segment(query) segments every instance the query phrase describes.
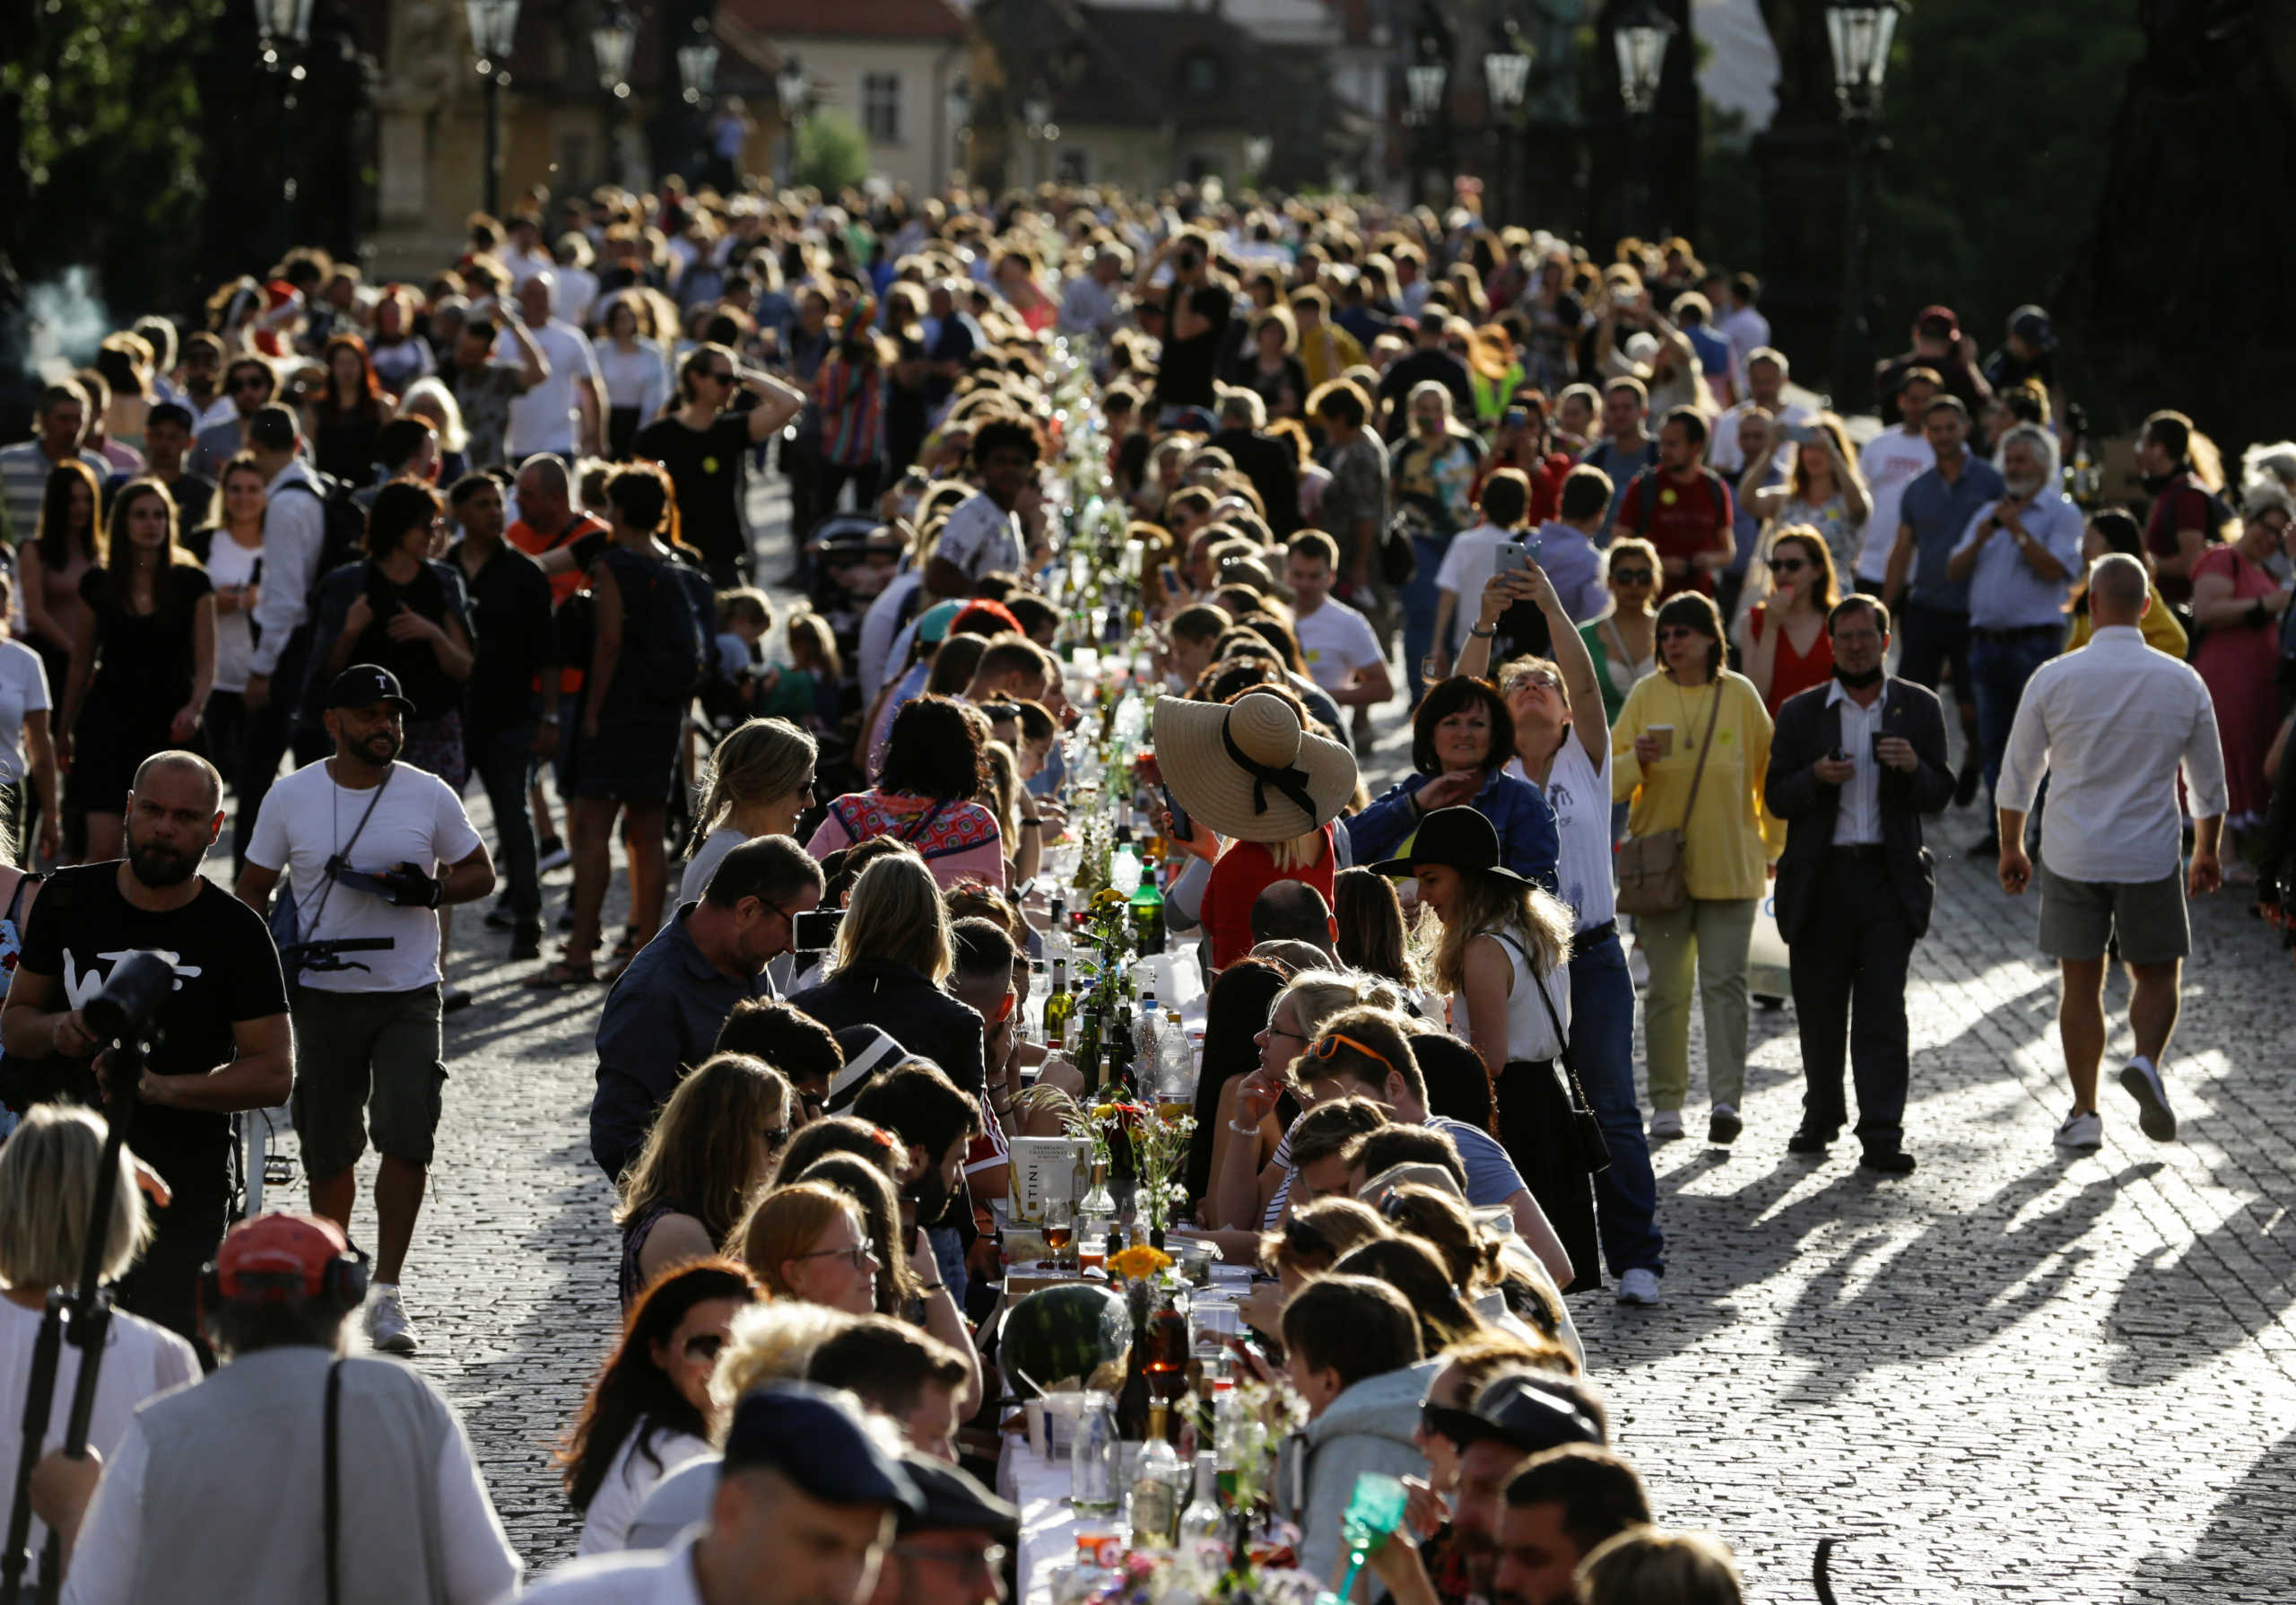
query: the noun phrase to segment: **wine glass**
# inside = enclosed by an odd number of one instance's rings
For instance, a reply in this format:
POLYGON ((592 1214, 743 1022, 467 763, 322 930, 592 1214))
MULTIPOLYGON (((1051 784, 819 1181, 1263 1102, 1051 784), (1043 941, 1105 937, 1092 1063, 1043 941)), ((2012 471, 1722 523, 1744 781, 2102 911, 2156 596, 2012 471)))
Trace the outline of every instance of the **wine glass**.
POLYGON ((1045 1200, 1042 1233, 1046 1243, 1052 1254, 1052 1263, 1056 1269, 1065 1268, 1070 1264, 1067 1251, 1074 1238, 1075 1205, 1072 1199, 1049 1199, 1045 1200))

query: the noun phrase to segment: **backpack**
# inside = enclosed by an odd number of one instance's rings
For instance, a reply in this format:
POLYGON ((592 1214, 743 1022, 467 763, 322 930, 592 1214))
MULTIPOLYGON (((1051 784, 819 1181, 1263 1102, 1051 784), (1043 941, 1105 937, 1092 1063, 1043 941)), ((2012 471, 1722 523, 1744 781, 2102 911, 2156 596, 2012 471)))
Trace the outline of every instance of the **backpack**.
POLYGON ((634 654, 624 657, 632 683, 649 700, 684 706, 701 688, 713 661, 715 597, 705 577, 673 559, 649 565, 642 610, 646 621, 634 654))
MULTIPOLYGON (((1660 469, 1653 465, 1638 471, 1629 487, 1641 486, 1641 493, 1637 499, 1638 521, 1632 532, 1637 537, 1645 537, 1655 513, 1657 497, 1655 486, 1660 469)), ((1727 494, 1721 478, 1712 471, 1700 468, 1700 476, 1713 501, 1718 522, 1726 528, 1730 524, 1727 494)))
POLYGON ((343 565, 359 560, 363 555, 363 544, 368 518, 367 510, 355 500, 356 488, 345 480, 309 469, 310 480, 289 480, 282 490, 299 488, 319 498, 323 513, 322 544, 310 573, 306 594, 306 629, 316 618, 316 601, 322 580, 343 565))

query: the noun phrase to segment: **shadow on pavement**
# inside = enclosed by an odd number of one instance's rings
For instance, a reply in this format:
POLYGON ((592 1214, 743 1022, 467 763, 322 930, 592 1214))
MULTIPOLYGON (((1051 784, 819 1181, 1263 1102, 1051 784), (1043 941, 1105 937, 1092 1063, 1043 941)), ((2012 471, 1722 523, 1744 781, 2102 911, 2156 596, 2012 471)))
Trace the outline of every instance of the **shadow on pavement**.
POLYGON ((2187 1601, 2208 1603, 2233 1600, 2287 1600, 2296 1587, 2296 1434, 2273 1444, 2215 1505, 2209 1523, 2189 1552, 2181 1556, 2148 1556, 2127 1582, 2121 1598, 2126 1601, 2187 1601))

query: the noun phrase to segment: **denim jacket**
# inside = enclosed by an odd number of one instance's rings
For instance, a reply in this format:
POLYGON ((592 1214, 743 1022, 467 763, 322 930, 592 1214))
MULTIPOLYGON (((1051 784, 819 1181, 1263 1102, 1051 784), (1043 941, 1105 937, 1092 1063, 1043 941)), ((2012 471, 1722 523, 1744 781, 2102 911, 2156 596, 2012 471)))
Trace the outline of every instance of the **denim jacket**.
MULTIPOLYGON (((1551 891, 1556 889, 1559 837, 1552 808, 1538 786, 1494 768, 1470 805, 1492 822, 1500 838, 1502 864, 1551 891)), ((1435 777, 1413 772, 1352 819, 1345 820, 1354 864, 1366 865, 1396 855, 1401 843, 1415 833, 1422 817, 1412 803, 1413 797, 1435 777)))

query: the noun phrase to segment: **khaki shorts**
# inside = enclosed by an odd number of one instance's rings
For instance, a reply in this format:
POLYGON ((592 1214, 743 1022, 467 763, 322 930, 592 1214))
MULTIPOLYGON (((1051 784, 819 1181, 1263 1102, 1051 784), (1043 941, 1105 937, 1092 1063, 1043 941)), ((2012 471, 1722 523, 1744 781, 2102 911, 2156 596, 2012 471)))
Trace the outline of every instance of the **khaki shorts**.
POLYGON ((295 1040, 296 1075, 290 1106, 306 1176, 321 1181, 350 1170, 365 1150, 370 1129, 373 1146, 382 1155, 428 1166, 431 1159, 446 1074, 442 1060, 441 988, 436 984, 400 992, 335 992, 300 986, 291 989, 291 1007, 295 1040))
POLYGON ((2120 959, 2131 964, 2152 965, 2179 961, 2190 954, 2190 936, 2183 879, 2178 871, 2154 881, 2142 883, 2081 882, 2057 876, 2044 863, 2040 867, 2039 944, 2045 955, 2060 960, 2091 961, 2104 957, 2109 944, 2117 940, 2120 959))

